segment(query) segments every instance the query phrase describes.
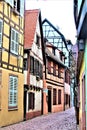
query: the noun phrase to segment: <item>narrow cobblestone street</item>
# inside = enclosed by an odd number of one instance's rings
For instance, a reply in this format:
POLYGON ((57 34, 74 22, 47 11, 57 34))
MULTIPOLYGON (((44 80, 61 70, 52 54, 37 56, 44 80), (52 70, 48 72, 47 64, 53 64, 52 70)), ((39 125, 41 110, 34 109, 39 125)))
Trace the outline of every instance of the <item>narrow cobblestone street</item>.
POLYGON ((71 108, 67 110, 62 112, 49 114, 48 115, 44 115, 34 118, 33 119, 18 123, 18 124, 11 125, 6 127, 0 128, 0 130, 77 130, 76 123, 75 113, 74 108, 71 108))

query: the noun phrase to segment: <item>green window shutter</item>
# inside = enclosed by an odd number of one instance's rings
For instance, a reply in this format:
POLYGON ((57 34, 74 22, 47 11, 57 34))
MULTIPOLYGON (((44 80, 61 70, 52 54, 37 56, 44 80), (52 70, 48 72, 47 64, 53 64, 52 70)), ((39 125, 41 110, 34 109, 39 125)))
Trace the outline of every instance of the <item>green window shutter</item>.
POLYGON ((19 36, 18 32, 13 29, 11 29, 11 43, 10 48, 11 52, 17 55, 18 55, 18 48, 19 36))
POLYGON ((9 2, 9 6, 10 4, 13 8, 14 2, 13 4, 14 0, 5 0, 8 4, 9 2))
POLYGON ((0 20, 0 48, 2 45, 2 29, 3 25, 2 20, 0 20))
POLYGON ((23 18, 24 14, 24 0, 20 0, 20 14, 23 18))

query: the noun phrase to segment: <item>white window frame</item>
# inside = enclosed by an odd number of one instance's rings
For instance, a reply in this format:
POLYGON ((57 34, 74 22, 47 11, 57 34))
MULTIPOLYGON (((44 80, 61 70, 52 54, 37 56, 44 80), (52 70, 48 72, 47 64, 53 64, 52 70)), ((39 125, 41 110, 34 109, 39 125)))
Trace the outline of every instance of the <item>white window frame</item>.
POLYGON ((12 107, 12 108, 16 107, 17 109, 18 102, 17 97, 18 99, 18 77, 14 76, 9 76, 9 96, 8 103, 8 107, 12 107))
POLYGON ((11 28, 11 44, 10 49, 12 53, 18 55, 18 48, 19 42, 18 44, 19 38, 19 34, 15 29, 11 28), (18 35, 18 39, 16 39, 16 35, 18 35), (14 40, 13 37, 13 32, 14 34, 14 40))
POLYGON ((5 0, 9 5, 13 7, 13 4, 14 0, 5 0))
POLYGON ((2 45, 2 32, 3 26, 3 22, 0 18, 1 29, 0 30, 0 48, 2 45))

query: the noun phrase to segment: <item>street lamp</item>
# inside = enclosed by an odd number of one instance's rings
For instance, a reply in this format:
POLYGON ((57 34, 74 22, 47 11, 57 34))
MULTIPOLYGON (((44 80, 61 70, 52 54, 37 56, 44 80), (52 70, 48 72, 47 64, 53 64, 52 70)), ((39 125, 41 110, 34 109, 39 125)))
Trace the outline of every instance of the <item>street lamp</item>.
POLYGON ((72 44, 70 40, 67 40, 67 46, 68 52, 68 56, 69 68, 70 66, 71 59, 72 55, 72 44))
POLYGON ((67 47, 69 52, 72 51, 72 46, 73 46, 70 40, 67 40, 67 47))

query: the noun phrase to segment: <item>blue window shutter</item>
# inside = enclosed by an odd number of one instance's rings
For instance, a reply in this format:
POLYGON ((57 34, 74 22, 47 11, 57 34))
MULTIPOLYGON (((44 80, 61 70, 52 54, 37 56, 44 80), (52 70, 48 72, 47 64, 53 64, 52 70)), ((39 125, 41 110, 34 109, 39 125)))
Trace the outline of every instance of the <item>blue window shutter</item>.
POLYGON ((24 0, 20 0, 20 14, 23 18, 24 14, 24 0))
POLYGON ((2 20, 0 20, 0 48, 2 45, 2 30, 3 24, 2 20))
POLYGON ((10 77, 9 82, 9 106, 12 107, 16 107, 17 105, 17 99, 18 95, 17 97, 18 93, 18 88, 17 90, 18 86, 18 78, 14 76, 10 76, 9 79, 10 77))
POLYGON ((14 0, 4 0, 11 5, 13 8, 14 2, 13 4, 14 0))
POLYGON ((19 33, 15 30, 12 28, 11 31, 11 43, 10 48, 11 52, 17 55, 18 55, 18 49, 19 37, 19 33))

